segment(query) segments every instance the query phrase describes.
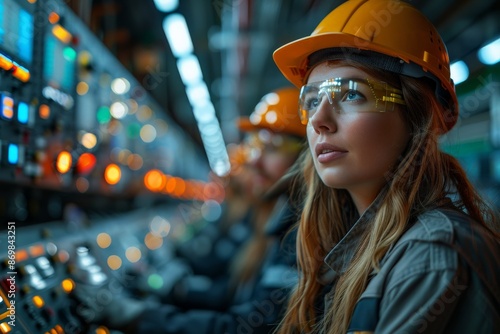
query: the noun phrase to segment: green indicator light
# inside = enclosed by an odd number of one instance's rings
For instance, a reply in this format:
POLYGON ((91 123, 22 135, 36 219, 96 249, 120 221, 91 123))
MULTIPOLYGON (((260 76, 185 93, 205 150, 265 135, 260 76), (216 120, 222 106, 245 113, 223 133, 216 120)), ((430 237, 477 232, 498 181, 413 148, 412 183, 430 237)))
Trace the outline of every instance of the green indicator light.
POLYGON ((77 54, 75 50, 73 48, 69 47, 65 47, 63 51, 63 57, 69 61, 75 61, 77 54))
POLYGON ((111 119, 111 116, 109 107, 103 106, 102 106, 98 109, 97 114, 97 119, 100 124, 104 124, 108 123, 111 119))
POLYGON ((157 274, 153 274, 149 276, 147 281, 149 286, 154 289, 158 290, 159 289, 163 286, 164 282, 161 276, 157 274))
POLYGON ((140 134, 141 128, 140 124, 136 123, 131 123, 127 128, 127 136, 132 139, 137 138, 140 134))

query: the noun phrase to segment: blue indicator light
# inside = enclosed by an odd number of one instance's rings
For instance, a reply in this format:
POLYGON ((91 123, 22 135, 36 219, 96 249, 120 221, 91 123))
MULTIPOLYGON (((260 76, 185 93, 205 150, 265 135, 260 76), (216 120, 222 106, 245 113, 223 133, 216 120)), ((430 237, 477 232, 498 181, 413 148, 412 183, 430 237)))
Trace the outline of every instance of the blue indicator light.
POLYGON ((17 164, 19 160, 19 150, 18 145, 14 144, 9 144, 8 149, 8 162, 11 164, 17 164))
POLYGON ((19 102, 18 107, 18 114, 17 112, 18 121, 23 124, 27 124, 29 116, 29 107, 27 103, 23 102, 19 102))

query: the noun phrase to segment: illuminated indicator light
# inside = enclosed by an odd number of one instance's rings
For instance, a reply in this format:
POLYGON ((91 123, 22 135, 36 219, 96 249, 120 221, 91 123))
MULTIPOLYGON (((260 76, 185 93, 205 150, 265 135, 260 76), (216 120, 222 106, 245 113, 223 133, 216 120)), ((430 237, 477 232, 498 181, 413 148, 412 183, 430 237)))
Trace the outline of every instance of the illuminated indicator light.
POLYGON ((66 250, 62 250, 57 253, 57 257, 60 263, 64 263, 63 264, 69 261, 70 256, 68 252, 66 250))
POLYGON ((65 47, 63 50, 63 57, 67 60, 71 62, 73 62, 75 61, 77 57, 77 53, 73 48, 69 47, 65 47))
POLYGON ((120 167, 115 164, 111 164, 106 167, 104 176, 107 183, 111 185, 117 184, 120 181, 121 177, 121 171, 120 167))
POLYGON ((98 109, 97 114, 97 119, 100 124, 104 124, 108 123, 111 119, 111 116, 109 107, 105 106, 102 106, 98 109))
POLYGON ((92 55, 87 51, 81 51, 78 56, 78 61, 82 66, 86 66, 86 65, 90 64, 90 63, 92 59, 92 55))
POLYGON ((118 161, 124 164, 126 163, 130 155, 132 154, 130 150, 126 149, 122 149, 118 154, 118 161))
POLYGON ((17 164, 19 160, 19 150, 18 145, 14 144, 9 144, 8 149, 8 162, 11 164, 17 164))
POLYGON ((19 262, 27 260, 29 258, 29 254, 28 253, 25 249, 20 249, 22 250, 16 250, 15 257, 16 255, 16 261, 19 262))
POLYGON ((41 256, 45 254, 45 250, 43 245, 39 244, 41 245, 36 245, 32 246, 29 248, 29 252, 32 257, 36 257, 41 256))
POLYGON ((113 270, 117 270, 121 267, 122 263, 122 260, 116 255, 112 255, 108 257, 107 262, 108 266, 113 270))
POLYGON ((67 278, 69 279, 65 279, 61 282, 61 286, 64 292, 68 294, 72 292, 74 290, 75 286, 75 282, 71 279, 67 278))
POLYGON ((50 107, 44 104, 41 104, 39 108, 39 114, 40 118, 44 119, 48 119, 50 116, 51 110, 50 112, 50 107))
POLYGON ((48 19, 50 23, 55 24, 60 21, 60 16, 55 12, 51 12, 48 17, 48 19))
POLYGON ((179 196, 180 196, 183 194, 184 194, 186 187, 185 181, 183 179, 179 178, 177 178, 177 181, 176 186, 174 190, 174 195, 179 196))
POLYGON ((32 298, 32 300, 33 304, 38 308, 42 308, 45 304, 44 300, 39 296, 37 295, 32 298))
POLYGON ((109 247, 111 245, 112 239, 109 234, 105 233, 101 233, 97 235, 96 241, 99 246, 100 247, 104 249, 109 247))
POLYGON ((19 102, 17 110, 17 117, 19 122, 23 124, 27 124, 28 123, 29 115, 29 107, 27 103, 23 102, 19 102))
POLYGON ((14 101, 11 97, 7 96, 3 95, 5 96, 2 96, 2 116, 7 119, 9 119, 9 120, 13 118, 13 111, 14 101))
POLYGON ((163 244, 163 240, 161 237, 157 236, 150 232, 151 233, 146 234, 144 241, 145 244, 148 249, 153 250, 160 248, 163 244))
POLYGON ((94 154, 90 153, 83 153, 79 158, 77 162, 76 169, 76 170, 79 174, 86 175, 90 173, 92 171, 96 164, 96 158, 94 154))
POLYGON ((152 109, 148 106, 141 106, 136 114, 136 117, 139 121, 144 122, 151 118, 153 114, 153 113, 152 109))
POLYGON ((136 112, 137 112, 138 108, 138 104, 136 100, 132 99, 130 99, 127 101, 130 108, 129 109, 129 113, 132 114, 136 112))
POLYGON ((166 186, 165 191, 166 189, 167 193, 174 193, 175 189, 176 189, 176 185, 177 181, 176 178, 170 178, 167 183, 166 186))
POLYGON ((13 64, 15 65, 14 69, 12 73, 13 76, 22 82, 28 82, 30 78, 30 71, 23 67, 18 65, 19 64, 13 64))
POLYGON ((149 276, 147 281, 149 286, 154 289, 157 290, 161 288, 162 287, 164 283, 163 279, 160 275, 156 274, 153 274, 149 276))
POLYGON ((64 28, 61 25, 57 24, 52 28, 52 32, 55 37, 59 40, 65 44, 67 44, 71 41, 72 37, 71 33, 70 33, 64 28))
POLYGON ((137 154, 133 154, 127 159, 127 163, 130 169, 135 171, 141 169, 143 165, 143 160, 141 156, 137 154))
POLYGON ((157 236, 165 237, 169 234, 171 227, 171 226, 170 222, 163 218, 159 216, 155 216, 157 217, 154 217, 150 224, 150 232, 157 236))
POLYGON ((132 263, 136 263, 137 262, 141 259, 142 255, 142 254, 139 248, 135 247, 128 247, 125 254, 127 259, 132 263))
POLYGON ((81 139, 81 142, 84 147, 88 149, 92 149, 96 146, 97 142, 97 138, 95 134, 88 132, 84 134, 81 139))
POLYGON ((128 110, 128 106, 123 102, 115 102, 111 105, 110 110, 110 112, 113 117, 117 119, 120 119, 127 115, 128 110))
POLYGON ((134 139, 138 137, 140 135, 141 127, 139 123, 131 123, 127 128, 127 136, 132 139, 134 139))
POLYGON ((3 98, 2 102, 4 106, 8 107, 13 108, 14 104, 14 100, 11 97, 7 96, 3 96, 3 98))
POLYGON ((101 327, 98 327, 95 331, 96 334, 110 334, 110 331, 108 330, 109 329, 103 326, 99 326, 101 327))
POLYGON ((155 140, 157 135, 156 130, 153 125, 147 124, 141 128, 140 135, 141 139, 146 143, 149 143, 155 140))
POLYGON ((11 70, 14 65, 11 59, 2 54, 0 54, 0 68, 1 68, 7 71, 11 70))
POLYGON ((72 158, 70 153, 66 151, 62 151, 64 152, 60 152, 57 158, 56 164, 56 168, 61 174, 65 174, 66 173, 70 170, 72 163, 72 158))
POLYGON ((157 170, 149 170, 144 177, 144 183, 147 189, 151 191, 158 191, 162 189, 166 180, 163 173, 161 171, 157 170))
POLYGON ((81 96, 87 94, 89 89, 89 87, 87 83, 82 81, 77 84, 76 89, 77 94, 81 96))
POLYGON ((130 88, 130 84, 128 80, 124 78, 117 78, 113 80, 111 84, 111 88, 114 93, 120 95, 124 94, 128 92, 130 88))
POLYGON ((6 334, 11 332, 11 328, 9 324, 6 322, 4 322, 0 324, 0 331, 2 334, 6 334))

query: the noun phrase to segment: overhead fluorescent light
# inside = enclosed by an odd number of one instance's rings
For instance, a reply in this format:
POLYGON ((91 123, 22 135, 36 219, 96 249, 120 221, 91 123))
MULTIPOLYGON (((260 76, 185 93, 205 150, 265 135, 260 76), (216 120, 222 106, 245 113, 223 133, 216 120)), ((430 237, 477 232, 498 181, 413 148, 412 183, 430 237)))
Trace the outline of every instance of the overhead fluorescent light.
POLYGON ((174 56, 178 58, 189 54, 193 52, 193 46, 188 28, 184 17, 180 14, 171 14, 166 17, 163 22, 163 28, 168 41, 174 56))
POLYGON ((175 10, 178 6, 178 0, 154 0, 155 5, 158 10, 162 12, 170 12, 175 10))
POLYGON ((197 84, 189 86, 186 88, 186 92, 188 99, 190 103, 193 107, 200 106, 205 106, 208 100, 209 102, 210 100, 210 95, 208 89, 205 82, 201 82, 197 84))
POLYGON ((450 66, 450 74, 455 84, 458 84, 465 81, 468 78, 469 74, 469 70, 465 62, 463 61, 459 61, 452 63, 450 66))
POLYGON ((492 65, 498 63, 500 60, 500 38, 488 44, 481 48, 478 52, 478 57, 480 61, 484 64, 488 65, 492 65))
POLYGON ((199 83, 203 78, 201 69, 200 64, 198 58, 194 55, 189 55, 179 59, 177 62, 178 71, 184 84, 187 86, 193 85, 199 83))

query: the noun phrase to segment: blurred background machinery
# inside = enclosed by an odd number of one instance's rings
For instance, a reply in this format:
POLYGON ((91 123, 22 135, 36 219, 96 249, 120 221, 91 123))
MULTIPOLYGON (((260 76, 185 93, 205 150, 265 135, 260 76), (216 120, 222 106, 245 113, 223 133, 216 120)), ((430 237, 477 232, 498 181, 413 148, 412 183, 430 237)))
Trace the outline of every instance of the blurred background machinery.
MULTIPOLYGON (((209 175, 225 176, 231 169, 228 147, 240 141, 240 135, 235 124, 237 117, 248 114, 266 92, 287 84, 272 61, 272 52, 282 44, 310 33, 324 15, 343 1, 319 0, 217 0, 213 1, 117 0, 0 0, 0 267, 0 333, 107 333, 105 328, 85 326, 85 316, 68 296, 78 281, 99 285, 117 282, 117 292, 168 288, 170 283, 160 274, 173 257, 173 246, 188 239, 198 227, 219 218, 224 197, 224 186, 209 175), (9 242, 14 230, 16 257, 9 256, 9 242), (15 307, 16 326, 8 325, 15 307)), ((411 3, 421 9, 437 27, 448 47, 461 110, 458 126, 441 140, 442 148, 458 158, 479 190, 500 208, 500 21, 500 2, 493 0, 467 0, 445 1, 415 0, 411 3)), ((383 26, 385 17, 377 17, 376 22, 383 26)))

